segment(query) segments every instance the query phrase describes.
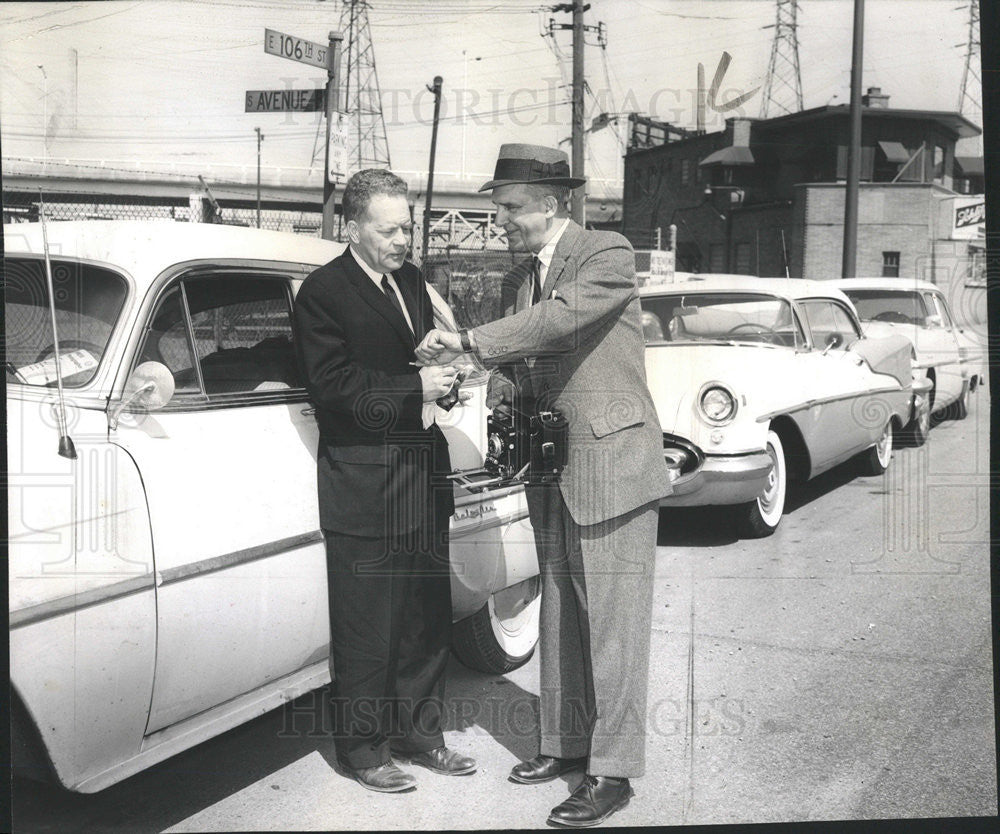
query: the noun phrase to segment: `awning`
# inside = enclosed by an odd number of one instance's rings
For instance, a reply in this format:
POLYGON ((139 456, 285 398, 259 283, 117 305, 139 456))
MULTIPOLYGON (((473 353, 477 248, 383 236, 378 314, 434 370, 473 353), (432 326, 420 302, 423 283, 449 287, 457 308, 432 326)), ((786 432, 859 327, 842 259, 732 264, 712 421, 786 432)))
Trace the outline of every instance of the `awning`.
POLYGON ((901 164, 905 163, 909 160, 911 155, 901 143, 892 141, 879 141, 877 144, 885 156, 888 162, 901 164))
POLYGON ((749 148, 744 146, 729 146, 711 154, 699 163, 699 166, 721 165, 740 166, 745 166, 752 165, 756 162, 749 148))
POLYGON ((984 161, 983 157, 955 156, 956 167, 963 176, 984 176, 984 161))

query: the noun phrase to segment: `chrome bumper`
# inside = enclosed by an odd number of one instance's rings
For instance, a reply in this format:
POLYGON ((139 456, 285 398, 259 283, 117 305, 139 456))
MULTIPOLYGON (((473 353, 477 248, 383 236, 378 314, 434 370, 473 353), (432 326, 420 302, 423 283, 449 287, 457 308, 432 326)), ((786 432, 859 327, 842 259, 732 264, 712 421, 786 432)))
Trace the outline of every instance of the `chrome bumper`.
POLYGON ((674 507, 712 505, 728 505, 744 503, 757 498, 763 491, 772 467, 772 460, 765 451, 740 455, 706 455, 702 466, 693 472, 681 475, 674 480, 672 494, 662 499, 660 505, 664 507, 674 507))

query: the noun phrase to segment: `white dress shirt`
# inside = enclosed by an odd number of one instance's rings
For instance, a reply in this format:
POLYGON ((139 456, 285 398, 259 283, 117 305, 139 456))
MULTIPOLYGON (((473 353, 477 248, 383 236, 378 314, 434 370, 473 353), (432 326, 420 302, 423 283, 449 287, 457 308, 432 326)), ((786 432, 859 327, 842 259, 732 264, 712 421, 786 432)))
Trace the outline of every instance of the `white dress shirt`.
POLYGON ((398 286, 393 277, 390 273, 380 273, 372 270, 362 258, 352 243, 349 248, 353 257, 376 286, 379 292, 385 294, 382 284, 383 275, 387 279, 389 284, 395 292, 407 324, 411 332, 415 335, 415 331, 405 302, 398 286))
POLYGON ((537 257, 540 263, 539 272, 539 276, 540 288, 544 286, 548 271, 553 258, 555 249, 562 235, 568 226, 569 218, 564 218, 553 235, 537 254, 537 257))

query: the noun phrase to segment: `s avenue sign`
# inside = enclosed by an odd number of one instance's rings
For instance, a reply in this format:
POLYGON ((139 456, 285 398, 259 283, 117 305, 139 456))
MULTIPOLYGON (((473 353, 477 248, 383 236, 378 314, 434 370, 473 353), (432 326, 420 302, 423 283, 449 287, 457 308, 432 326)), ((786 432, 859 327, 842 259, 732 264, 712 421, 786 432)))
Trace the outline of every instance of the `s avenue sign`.
POLYGON ((310 112, 323 111, 325 104, 325 92, 321 87, 307 90, 253 90, 245 92, 245 112, 285 112, 289 111, 310 112))

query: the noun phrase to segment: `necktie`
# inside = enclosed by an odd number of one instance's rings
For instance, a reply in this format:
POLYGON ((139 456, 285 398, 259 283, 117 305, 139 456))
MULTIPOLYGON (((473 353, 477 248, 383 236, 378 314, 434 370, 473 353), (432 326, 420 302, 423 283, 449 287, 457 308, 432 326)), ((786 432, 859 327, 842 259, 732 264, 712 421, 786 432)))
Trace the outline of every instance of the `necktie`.
POLYGON ((404 315, 400 300, 397 294, 390 283, 387 276, 383 274, 381 284, 384 293, 390 302, 405 322, 407 317, 404 315))
POLYGON ((538 303, 541 299, 541 261, 536 255, 532 260, 532 267, 531 278, 532 282, 531 301, 532 306, 538 303))

